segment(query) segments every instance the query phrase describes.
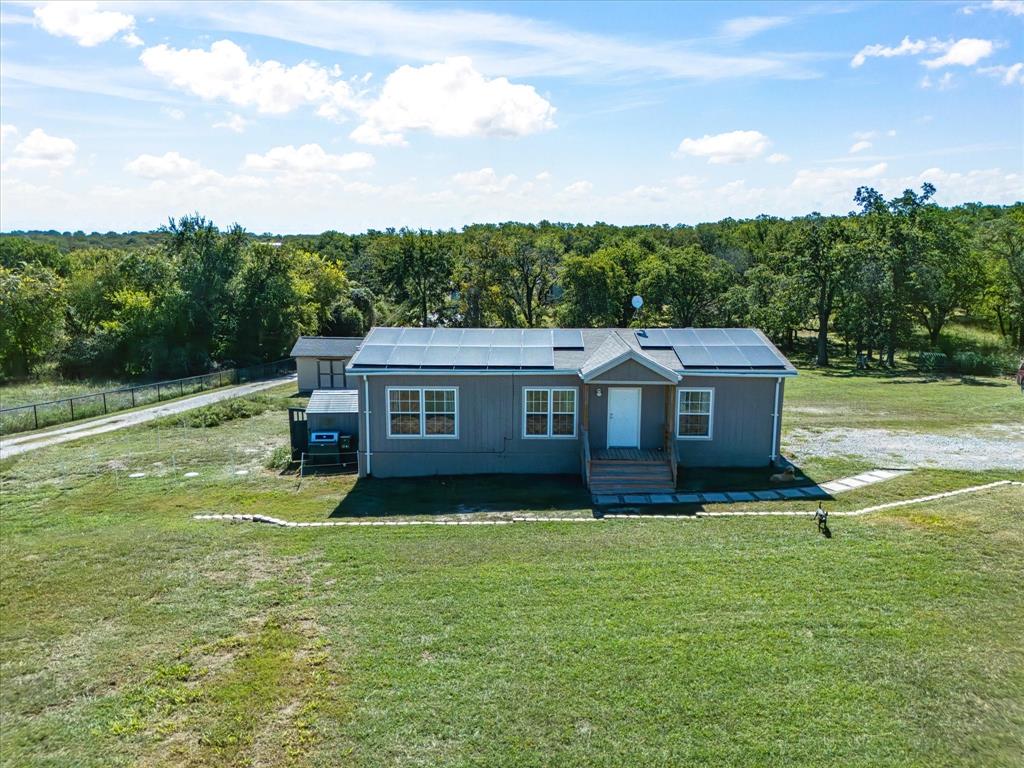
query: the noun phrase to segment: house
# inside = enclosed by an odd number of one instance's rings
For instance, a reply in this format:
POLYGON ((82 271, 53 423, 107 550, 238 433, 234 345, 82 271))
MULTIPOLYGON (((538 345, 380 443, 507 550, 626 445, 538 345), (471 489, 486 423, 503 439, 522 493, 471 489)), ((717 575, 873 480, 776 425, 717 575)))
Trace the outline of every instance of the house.
POLYGON ((753 329, 512 329, 386 328, 373 328, 347 366, 347 382, 358 391, 360 424, 359 473, 378 477, 487 473, 580 473, 591 490, 635 487, 650 491, 674 488, 677 467, 765 467, 779 461, 779 441, 785 378, 797 375, 793 366, 760 331, 753 329))
POLYGON ((308 394, 317 389, 347 389, 346 366, 364 339, 357 337, 329 337, 301 336, 296 342, 289 355, 295 358, 298 378, 299 393, 308 394))

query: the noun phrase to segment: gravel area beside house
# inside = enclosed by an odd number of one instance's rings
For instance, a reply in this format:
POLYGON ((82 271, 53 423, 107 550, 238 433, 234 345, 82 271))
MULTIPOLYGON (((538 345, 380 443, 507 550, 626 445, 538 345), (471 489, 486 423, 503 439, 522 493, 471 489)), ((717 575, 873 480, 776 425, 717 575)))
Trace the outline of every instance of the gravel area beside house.
POLYGON ((884 429, 850 429, 840 428, 820 430, 795 429, 783 439, 784 452, 798 464, 807 457, 854 457, 868 459, 879 466, 906 468, 926 468, 972 470, 1007 469, 1024 471, 1024 426, 992 425, 982 430, 983 434, 943 435, 884 429))

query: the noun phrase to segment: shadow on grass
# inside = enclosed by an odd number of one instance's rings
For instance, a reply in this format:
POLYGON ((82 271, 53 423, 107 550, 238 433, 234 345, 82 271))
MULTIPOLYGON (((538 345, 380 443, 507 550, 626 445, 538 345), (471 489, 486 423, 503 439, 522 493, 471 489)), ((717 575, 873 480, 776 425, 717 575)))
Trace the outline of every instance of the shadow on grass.
POLYGON ((768 466, 749 468, 680 468, 677 483, 677 492, 688 492, 713 493, 736 491, 750 492, 755 491, 781 490, 788 488, 806 488, 819 485, 819 481, 793 465, 789 464, 794 470, 794 478, 790 480, 772 482, 771 477, 782 471, 768 466))
POLYGON ((578 476, 572 475, 466 475, 410 478, 360 478, 331 513, 331 518, 469 514, 485 512, 559 512, 591 510, 591 499, 578 476))

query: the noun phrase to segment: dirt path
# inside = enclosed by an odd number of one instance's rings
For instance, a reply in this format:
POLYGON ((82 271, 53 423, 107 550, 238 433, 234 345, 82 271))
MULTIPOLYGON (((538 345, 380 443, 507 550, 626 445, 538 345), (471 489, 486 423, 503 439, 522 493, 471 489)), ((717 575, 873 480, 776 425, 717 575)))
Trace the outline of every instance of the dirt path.
POLYGON ((0 441, 0 459, 48 446, 120 429, 225 400, 242 396, 295 381, 297 376, 293 375, 221 389, 168 403, 112 415, 78 423, 62 428, 15 437, 0 441))
POLYGON ((976 470, 997 469, 1024 470, 1024 425, 991 425, 987 428, 956 435, 942 435, 899 430, 848 428, 838 428, 821 430, 795 429, 783 439, 783 451, 798 463, 803 456, 867 458, 875 464, 892 467, 976 470))

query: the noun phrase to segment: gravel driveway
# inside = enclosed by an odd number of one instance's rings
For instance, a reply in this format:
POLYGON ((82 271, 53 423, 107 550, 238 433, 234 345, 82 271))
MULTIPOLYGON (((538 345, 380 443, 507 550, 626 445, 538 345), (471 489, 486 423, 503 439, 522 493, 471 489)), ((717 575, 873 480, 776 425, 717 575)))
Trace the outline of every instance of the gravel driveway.
POLYGON ((990 425, 981 431, 985 434, 942 435, 883 429, 850 429, 838 428, 822 430, 795 429, 784 438, 783 445, 786 454, 798 460, 807 456, 830 457, 855 457, 869 459, 877 466, 974 470, 997 469, 1024 470, 1024 426, 990 425))

